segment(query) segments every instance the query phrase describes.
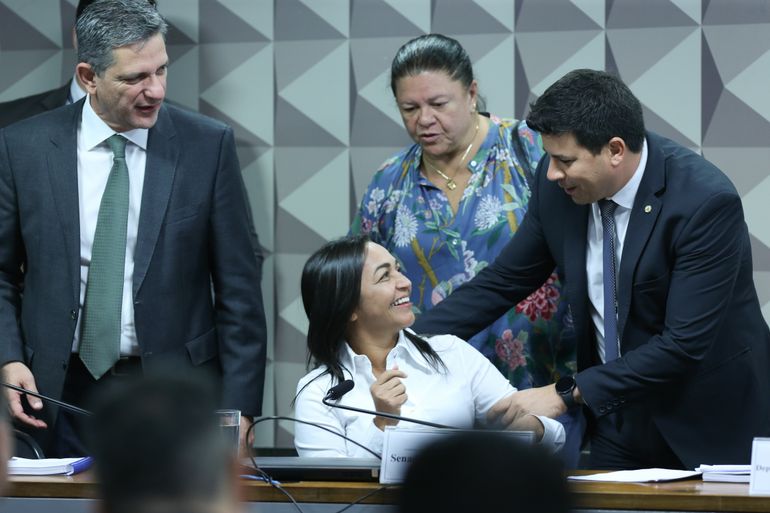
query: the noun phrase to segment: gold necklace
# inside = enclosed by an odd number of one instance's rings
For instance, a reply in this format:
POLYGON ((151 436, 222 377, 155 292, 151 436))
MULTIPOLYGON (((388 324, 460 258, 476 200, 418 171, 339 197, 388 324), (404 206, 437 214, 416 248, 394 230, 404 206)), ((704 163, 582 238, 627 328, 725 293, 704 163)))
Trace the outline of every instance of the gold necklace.
MULTIPOLYGON (((425 158, 425 154, 423 152, 423 162, 445 180, 448 188, 451 192, 457 188, 457 184, 454 180, 454 177, 450 177, 433 165, 425 158)), ((474 143, 476 137, 479 131, 479 123, 477 122, 475 129, 474 135, 470 143, 464 152, 461 158, 460 165, 462 165, 469 153, 474 143)), ((457 173, 456 171, 455 177, 457 173)))

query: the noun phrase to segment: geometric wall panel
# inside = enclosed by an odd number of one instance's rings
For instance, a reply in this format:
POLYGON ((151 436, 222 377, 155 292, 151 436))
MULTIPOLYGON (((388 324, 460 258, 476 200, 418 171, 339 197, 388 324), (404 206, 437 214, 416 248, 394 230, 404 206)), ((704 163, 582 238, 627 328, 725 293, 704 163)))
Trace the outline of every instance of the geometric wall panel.
POLYGON ((700 145, 701 129, 700 70, 701 62, 700 55, 701 41, 700 32, 697 28, 677 44, 673 45, 670 51, 662 57, 637 79, 629 83, 630 88, 645 106, 662 117, 666 117, 666 113, 677 112, 676 116, 667 117, 668 122, 682 134, 697 145, 700 145))

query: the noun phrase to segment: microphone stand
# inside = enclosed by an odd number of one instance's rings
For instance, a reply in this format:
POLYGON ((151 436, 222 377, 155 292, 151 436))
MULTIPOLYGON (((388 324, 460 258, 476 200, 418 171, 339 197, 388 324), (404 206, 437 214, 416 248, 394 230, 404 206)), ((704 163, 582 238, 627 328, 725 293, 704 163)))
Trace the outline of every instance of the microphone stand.
POLYGON ((33 396, 54 404, 64 409, 86 416, 91 416, 92 414, 90 411, 80 408, 62 401, 58 400, 52 398, 11 384, 10 383, 0 382, 1 385, 24 394, 33 396))
POLYGON ((414 419, 384 412, 375 411, 337 404, 330 401, 328 397, 325 397, 322 401, 323 404, 330 407, 335 408, 382 417, 400 421, 404 421, 427 426, 442 429, 458 429, 454 427, 431 422, 422 420, 414 419))

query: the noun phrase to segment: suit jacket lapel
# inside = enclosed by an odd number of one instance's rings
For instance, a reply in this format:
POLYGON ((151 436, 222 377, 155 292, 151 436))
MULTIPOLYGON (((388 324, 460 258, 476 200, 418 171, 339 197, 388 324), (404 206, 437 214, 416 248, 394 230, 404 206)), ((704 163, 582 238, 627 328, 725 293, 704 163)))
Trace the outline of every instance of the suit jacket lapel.
POLYGON ((622 345, 623 333, 629 313, 634 273, 643 250, 654 227, 662 207, 662 201, 657 195, 665 186, 665 165, 663 152, 659 148, 659 138, 647 132, 648 154, 647 161, 642 179, 634 201, 622 251, 617 289, 618 305, 618 332, 622 345))
POLYGON ((61 225, 65 252, 66 267, 70 275, 75 302, 79 301, 80 285, 80 239, 79 216, 79 201, 77 167, 77 132, 82 110, 83 100, 68 108, 71 112, 68 122, 60 125, 52 125, 50 135, 51 145, 47 153, 48 173, 58 219, 61 225))
POLYGON ((575 210, 565 214, 564 261, 564 270, 566 277, 566 290, 577 339, 583 345, 578 350, 578 368, 582 369, 590 366, 592 350, 590 331, 590 313, 588 309, 587 277, 586 272, 586 247, 588 215, 591 208, 587 205, 574 205, 575 210))
POLYGON ((149 130, 146 165, 136 246, 134 258, 133 297, 136 297, 146 275, 149 264, 152 258, 171 193, 179 152, 178 146, 174 141, 176 134, 174 125, 165 106, 160 109, 158 120, 154 127, 149 130))

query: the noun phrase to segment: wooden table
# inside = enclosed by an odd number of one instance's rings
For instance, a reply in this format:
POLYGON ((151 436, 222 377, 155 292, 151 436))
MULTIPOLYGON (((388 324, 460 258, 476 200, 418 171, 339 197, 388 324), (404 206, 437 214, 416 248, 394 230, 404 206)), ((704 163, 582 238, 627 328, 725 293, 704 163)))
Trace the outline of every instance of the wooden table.
MULTIPOLYGON (((641 484, 578 482, 571 482, 570 487, 574 494, 574 505, 579 510, 597 511, 604 510, 732 512, 770 512, 770 497, 750 496, 748 492, 748 484, 726 483, 705 483, 698 479, 685 480, 656 484, 649 483, 641 484)), ((96 484, 90 472, 71 477, 11 477, 6 497, 26 498, 93 499, 97 493, 96 484)), ((382 487, 376 482, 307 482, 283 483, 283 488, 301 503, 326 504, 348 504, 382 487)), ((243 480, 242 493, 243 499, 248 502, 271 503, 285 503, 288 499, 281 492, 263 483, 243 480)), ((398 496, 398 487, 386 487, 365 500, 362 504, 396 504, 398 496)))

